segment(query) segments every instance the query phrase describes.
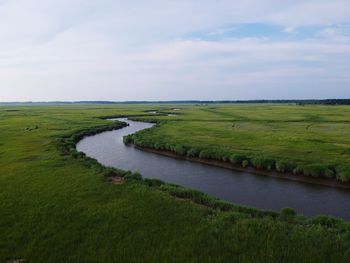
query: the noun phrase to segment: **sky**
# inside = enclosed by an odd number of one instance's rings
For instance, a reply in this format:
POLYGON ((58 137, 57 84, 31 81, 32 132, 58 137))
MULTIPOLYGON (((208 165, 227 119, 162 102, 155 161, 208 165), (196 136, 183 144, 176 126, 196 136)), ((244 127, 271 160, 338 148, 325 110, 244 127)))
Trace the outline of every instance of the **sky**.
POLYGON ((350 0, 171 0, 98 0, 0 0, 0 101, 41 101, 106 100, 115 101, 138 100, 191 100, 299 99, 350 98, 350 0))

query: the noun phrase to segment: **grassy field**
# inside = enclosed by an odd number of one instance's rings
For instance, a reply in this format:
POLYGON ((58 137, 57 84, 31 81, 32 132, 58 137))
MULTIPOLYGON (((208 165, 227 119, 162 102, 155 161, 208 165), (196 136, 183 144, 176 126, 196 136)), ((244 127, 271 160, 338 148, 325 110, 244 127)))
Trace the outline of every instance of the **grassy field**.
MULTIPOLYGON (((246 159, 246 163, 259 169, 276 170, 283 172, 291 172, 318 177, 324 177, 335 178, 341 181, 350 181, 350 106, 315 106, 279 105, 208 105, 210 106, 181 107, 181 111, 175 111, 182 114, 162 124, 157 128, 138 133, 134 138, 135 143, 141 146, 170 150, 179 153, 234 162, 240 164, 246 159)), ((166 117, 159 117, 160 121, 166 117)))
MULTIPOLYGON (((289 213, 274 216, 249 210, 220 209, 173 197, 170 186, 150 187, 148 182, 140 180, 127 180, 123 185, 114 185, 106 182, 104 171, 69 152, 65 153, 59 146, 59 138, 72 135, 79 131, 106 128, 107 121, 98 118, 104 116, 129 115, 143 115, 145 110, 156 110, 170 112, 172 107, 164 105, 126 105, 120 106, 104 105, 0 107, 0 262, 16 259, 24 259, 28 262, 227 262, 348 262, 350 254, 350 228, 349 223, 326 217, 308 219, 296 217, 289 213)), ((324 162, 349 166, 349 119, 350 107, 301 106, 230 106, 205 106, 179 106, 181 115, 174 117, 157 116, 144 118, 163 121, 160 126, 143 135, 147 140, 161 142, 166 137, 169 144, 198 145, 226 148, 246 154, 257 152, 273 157, 278 155, 301 162, 324 162)), ((186 197, 186 190, 173 188, 186 197)))

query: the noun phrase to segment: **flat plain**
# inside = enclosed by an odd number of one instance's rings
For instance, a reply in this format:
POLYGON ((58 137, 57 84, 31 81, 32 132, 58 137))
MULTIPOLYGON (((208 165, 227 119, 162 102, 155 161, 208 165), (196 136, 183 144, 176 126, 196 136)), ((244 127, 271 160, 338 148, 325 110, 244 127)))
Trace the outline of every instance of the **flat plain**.
POLYGON ((111 116, 135 116, 139 119, 158 121, 160 125, 140 135, 144 141, 183 146, 215 148, 254 156, 258 154, 272 158, 283 158, 304 164, 325 163, 333 166, 350 167, 350 107, 346 106, 253 105, 83 105, 0 107, 0 261, 24 259, 30 262, 128 262, 132 261, 185 262, 268 262, 347 262, 350 255, 350 223, 329 217, 303 218, 286 213, 282 213, 276 217, 241 211, 223 211, 185 199, 175 198, 164 191, 150 186, 141 180, 126 180, 125 184, 115 185, 108 183, 102 172, 87 165, 85 160, 62 154, 57 146, 57 139, 84 129, 104 126, 107 122, 100 117, 111 116), (155 111, 166 114, 174 111, 178 116, 157 116, 146 111, 155 111))
MULTIPOLYGON (((238 155, 242 160, 246 159, 254 166, 271 170, 275 169, 300 174, 304 174, 316 177, 327 177, 345 181, 350 180, 350 107, 346 106, 294 105, 274 105, 218 105, 182 107, 181 111, 175 111, 180 115, 171 117, 170 121, 161 124, 158 128, 139 133, 136 137, 136 143, 154 148, 168 149, 182 153, 189 153, 198 157, 203 149, 208 151, 203 153, 203 157, 222 159, 229 161, 231 156, 238 155), (282 166, 287 161, 290 167, 282 166), (264 164, 262 159, 266 159, 266 164, 264 164)), ((160 121, 168 117, 159 117, 160 121)))

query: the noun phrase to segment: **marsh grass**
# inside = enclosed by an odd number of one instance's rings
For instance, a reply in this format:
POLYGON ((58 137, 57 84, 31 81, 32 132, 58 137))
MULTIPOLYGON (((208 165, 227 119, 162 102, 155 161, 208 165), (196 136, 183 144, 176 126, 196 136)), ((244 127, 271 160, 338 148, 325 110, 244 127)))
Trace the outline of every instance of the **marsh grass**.
MULTIPOLYGON (((114 129, 122 126, 99 119, 104 116, 141 115, 147 109, 168 110, 175 106, 111 105, 82 105, 74 106, 0 107, 0 143, 1 147, 0 166, 0 262, 22 258, 29 262, 214 262, 347 262, 350 255, 350 228, 348 222, 326 216, 307 218, 298 215, 257 210, 228 203, 193 190, 167 184, 155 179, 142 179, 139 174, 101 166, 98 162, 75 151, 75 143, 83 136, 107 129, 114 129), (123 184, 117 186, 107 182, 104 177, 123 176, 128 180, 123 184), (26 127, 37 127, 37 129, 25 130, 26 127)), ((183 120, 168 121, 165 116, 155 116, 153 120, 162 124, 147 135, 152 138, 163 130, 167 140, 156 140, 161 145, 173 145, 176 133, 184 139, 192 140, 198 146, 210 146, 214 141, 218 150, 223 145, 220 135, 210 140, 213 128, 204 120, 206 131, 202 130, 203 124, 200 119, 214 119, 214 131, 216 125, 230 126, 231 120, 221 119, 214 113, 222 107, 218 105, 210 115, 193 106, 181 106, 182 115, 176 118, 187 118, 186 122, 190 122, 192 133, 188 132, 183 120), (172 130, 175 122, 184 128, 176 131, 172 130)), ((225 110, 223 117, 235 115, 237 119, 245 106, 225 110)), ((197 152, 200 147, 190 146, 197 152)), ((231 144, 225 143, 224 151, 231 144)))
POLYGON ((329 178, 347 183, 350 179, 350 155, 348 150, 350 146, 350 106, 324 106, 248 105, 219 105, 207 107, 184 108, 181 115, 175 120, 169 120, 159 116, 154 118, 159 124, 153 129, 143 130, 128 138, 129 144, 132 140, 138 146, 170 151, 182 155, 229 162, 246 167, 250 166, 259 169, 284 173, 291 173, 319 178, 329 178))

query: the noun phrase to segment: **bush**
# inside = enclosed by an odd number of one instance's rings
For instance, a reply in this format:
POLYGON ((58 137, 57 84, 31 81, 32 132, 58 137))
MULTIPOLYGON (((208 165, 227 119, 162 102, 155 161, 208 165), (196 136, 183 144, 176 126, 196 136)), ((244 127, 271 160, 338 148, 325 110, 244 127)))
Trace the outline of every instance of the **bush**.
POLYGON ((303 166, 299 165, 293 170, 293 174, 298 175, 299 174, 303 174, 303 166))
POLYGON ((302 173, 307 176, 310 176, 318 178, 319 177, 323 177, 330 178, 334 177, 334 172, 326 166, 325 165, 313 164, 308 164, 310 165, 305 165, 301 167, 302 169, 302 173))
MULTIPOLYGON (((105 167, 103 170, 104 176, 107 177, 112 177, 119 176, 124 177, 128 172, 129 174, 129 172, 116 168, 109 167, 105 167)), ((103 167, 102 164, 101 167, 103 167)))
POLYGON ((324 178, 334 178, 335 176, 335 172, 329 166, 317 164, 309 164, 307 165, 298 165, 293 171, 294 174, 302 174, 306 176, 309 176, 317 178, 321 177, 324 178))
POLYGON ((303 167, 303 174, 307 176, 318 177, 320 177, 323 172, 323 169, 321 167, 313 165, 307 165, 303 167))
POLYGON ((153 187, 159 187, 164 184, 164 182, 158 179, 152 178, 151 179, 145 178, 144 181, 148 186, 153 187))
POLYGON ((174 152, 180 155, 185 155, 187 151, 185 147, 181 145, 176 145, 174 148, 174 152))
POLYGON ((322 215, 320 215, 315 217, 311 220, 312 225, 313 224, 318 224, 323 226, 328 227, 330 228, 339 226, 342 222, 340 219, 334 217, 322 215))
POLYGON ((245 160, 247 160, 247 157, 245 155, 237 154, 232 154, 229 158, 230 162, 234 164, 237 164, 242 165, 242 162, 245 160))
POLYGON ((244 168, 248 167, 249 163, 249 161, 247 160, 243 160, 242 165, 243 169, 244 168))
POLYGON ((271 170, 273 169, 275 165, 275 161, 274 160, 262 157, 256 157, 252 159, 252 163, 255 168, 260 169, 264 169, 271 170))
POLYGON ((164 148, 165 146, 165 150, 171 151, 171 146, 172 148, 171 144, 167 143, 165 143, 164 148))
POLYGON ((338 180, 342 182, 346 182, 350 181, 350 168, 345 168, 344 167, 340 168, 337 172, 337 176, 336 174, 337 181, 338 180))
POLYGON ((280 218, 283 220, 285 220, 289 221, 293 219, 295 217, 296 213, 294 210, 295 209, 289 208, 283 208, 280 213, 280 218))
POLYGON ((243 219, 247 219, 251 218, 251 215, 244 213, 233 211, 227 213, 222 217, 226 220, 228 220, 228 222, 232 222, 233 223, 239 221, 243 219))
POLYGON ((200 153, 200 149, 196 148, 192 148, 187 151, 187 156, 190 157, 198 157, 200 153))
POLYGON ((82 152, 78 152, 77 154, 77 158, 84 159, 86 156, 86 154, 82 152))
POLYGON ((225 155, 225 156, 222 157, 222 161, 227 162, 229 161, 229 157, 225 155))
POLYGON ((276 162, 276 170, 279 172, 285 173, 286 172, 293 172, 293 171, 296 167, 297 165, 294 163, 290 161, 284 160, 280 160, 276 162))
POLYGON ((159 142, 157 143, 158 142, 154 143, 153 148, 157 150, 165 150, 166 148, 166 146, 162 143, 159 142))
POLYGON ((213 156, 210 150, 202 150, 199 155, 200 159, 201 158, 209 159, 213 156))
POLYGON ((123 137, 123 140, 124 144, 128 145, 129 144, 133 142, 133 138, 132 135, 127 135, 123 137))
POLYGON ((199 156, 200 158, 211 159, 219 160, 223 161, 227 161, 228 159, 227 155, 228 156, 229 156, 228 152, 224 150, 213 148, 209 149, 205 149, 201 151, 200 150, 199 156))
POLYGON ((327 178, 335 178, 335 173, 332 169, 328 168, 324 171, 324 177, 327 178))
POLYGON ((140 173, 136 172, 126 172, 124 176, 125 179, 130 180, 142 180, 142 175, 140 173))

